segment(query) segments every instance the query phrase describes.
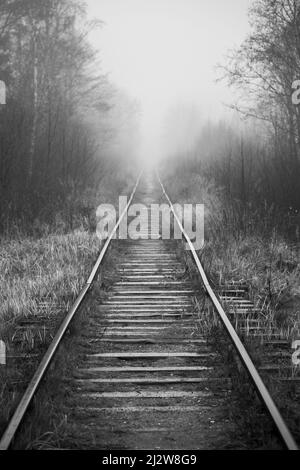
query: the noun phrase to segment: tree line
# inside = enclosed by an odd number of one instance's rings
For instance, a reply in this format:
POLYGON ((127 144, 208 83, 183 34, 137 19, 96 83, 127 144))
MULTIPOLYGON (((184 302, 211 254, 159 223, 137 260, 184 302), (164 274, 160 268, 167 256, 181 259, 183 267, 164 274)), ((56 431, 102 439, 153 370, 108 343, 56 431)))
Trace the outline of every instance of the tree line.
MULTIPOLYGON (((299 210, 300 204, 299 179, 300 175, 300 110, 299 105, 295 105, 292 98, 294 80, 300 78, 300 4, 298 0, 256 0, 250 10, 249 17, 252 29, 250 34, 238 50, 232 53, 227 64, 224 68, 226 77, 230 84, 240 89, 243 97, 238 105, 239 110, 243 115, 253 117, 261 122, 268 137, 263 147, 258 153, 259 161, 257 177, 259 181, 262 195, 282 205, 288 205, 299 210)), ((254 158, 251 151, 249 158, 254 158)))
POLYGON ((84 3, 78 0, 0 0, 0 79, 6 84, 6 105, 0 105, 0 229, 8 219, 16 217, 31 222, 36 216, 46 212, 54 213, 56 205, 63 204, 75 188, 81 189, 98 184, 104 174, 104 166, 108 164, 101 157, 101 151, 112 130, 105 120, 105 115, 110 112, 113 91, 106 77, 101 71, 97 55, 89 43, 88 36, 92 28, 99 27, 100 23, 87 21, 84 3))
POLYGON ((192 148, 189 152, 186 164, 191 165, 194 170, 205 174, 212 178, 225 189, 228 198, 237 199, 245 204, 256 205, 272 204, 297 213, 300 209, 300 105, 292 97, 300 93, 295 88, 300 78, 300 2, 296 0, 255 0, 249 11, 251 31, 240 47, 230 52, 226 62, 219 67, 220 80, 224 80, 234 89, 237 96, 236 104, 229 106, 236 111, 236 115, 230 122, 206 123, 198 135, 192 148))

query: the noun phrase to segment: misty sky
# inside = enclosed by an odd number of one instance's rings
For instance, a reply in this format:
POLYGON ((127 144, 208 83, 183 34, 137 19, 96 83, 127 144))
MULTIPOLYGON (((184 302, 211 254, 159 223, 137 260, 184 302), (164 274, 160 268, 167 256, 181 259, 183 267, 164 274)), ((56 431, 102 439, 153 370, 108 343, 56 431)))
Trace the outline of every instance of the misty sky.
POLYGON ((161 133, 166 116, 193 106, 193 115, 199 114, 203 120, 218 118, 225 110, 222 104, 232 101, 231 93, 224 84, 215 84, 216 72, 214 68, 216 64, 223 61, 228 49, 239 45, 249 30, 247 11, 253 0, 86 0, 90 16, 101 19, 105 24, 102 29, 92 35, 93 44, 101 51, 103 70, 109 72, 111 80, 130 95, 140 101, 143 112, 143 124, 144 146, 148 151, 157 151, 158 137, 161 133))

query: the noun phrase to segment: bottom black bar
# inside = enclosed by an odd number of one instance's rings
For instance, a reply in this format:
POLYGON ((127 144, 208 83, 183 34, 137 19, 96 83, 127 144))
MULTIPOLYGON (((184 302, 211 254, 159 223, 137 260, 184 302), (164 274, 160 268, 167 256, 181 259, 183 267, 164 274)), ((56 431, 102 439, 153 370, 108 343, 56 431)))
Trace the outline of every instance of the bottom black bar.
POLYGON ((33 464, 33 469, 35 462, 39 465, 44 464, 50 465, 54 463, 65 464, 69 467, 73 462, 76 466, 84 470, 93 468, 97 469, 114 468, 135 469, 142 468, 159 468, 170 467, 177 468, 182 467, 197 468, 207 463, 211 468, 212 462, 221 459, 222 467, 226 461, 232 466, 243 462, 247 453, 247 463, 252 460, 252 456, 260 461, 265 456, 268 460, 269 465, 273 456, 279 464, 287 464, 287 451, 257 451, 237 450, 206 451, 192 450, 185 451, 179 450, 159 450, 137 451, 120 450, 102 451, 104 450, 86 451, 74 450, 62 451, 52 450, 50 451, 12 451, 0 452, 0 467, 4 469, 7 468, 4 464, 10 465, 14 462, 20 460, 23 466, 25 462, 33 464))

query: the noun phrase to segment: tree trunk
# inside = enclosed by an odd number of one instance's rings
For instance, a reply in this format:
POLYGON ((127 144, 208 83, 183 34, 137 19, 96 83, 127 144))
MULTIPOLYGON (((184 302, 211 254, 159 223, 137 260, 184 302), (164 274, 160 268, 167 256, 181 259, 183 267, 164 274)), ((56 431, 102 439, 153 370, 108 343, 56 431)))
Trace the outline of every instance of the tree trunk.
POLYGON ((243 136, 241 139, 241 199, 244 204, 245 204, 246 200, 245 180, 245 170, 244 151, 244 147, 243 136))
POLYGON ((36 38, 34 34, 33 39, 33 114, 31 134, 30 143, 29 155, 28 168, 28 172, 27 177, 28 185, 30 185, 32 181, 34 160, 36 145, 37 123, 37 116, 38 94, 38 61, 36 47, 36 38))

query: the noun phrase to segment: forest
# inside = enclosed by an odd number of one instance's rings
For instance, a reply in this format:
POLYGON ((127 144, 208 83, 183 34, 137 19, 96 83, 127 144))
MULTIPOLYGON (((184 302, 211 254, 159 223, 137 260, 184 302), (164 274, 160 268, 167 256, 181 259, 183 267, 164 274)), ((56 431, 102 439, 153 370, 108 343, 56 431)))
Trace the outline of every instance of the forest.
POLYGON ((173 150, 173 155, 178 164, 211 178, 226 191, 226 198, 238 200, 246 207, 251 206, 257 208, 266 204, 269 208, 275 206, 295 218, 300 208, 300 193, 299 189, 300 171, 300 109, 296 99, 298 86, 297 81, 300 76, 300 18, 299 3, 295 0, 259 0, 252 3, 249 15, 251 32, 241 45, 227 54, 226 60, 217 66, 218 79, 224 82, 236 92, 236 101, 228 106, 237 114, 227 120, 221 118, 219 122, 203 122, 201 129, 186 152, 173 150))
MULTIPOLYGON (((13 226, 31 232, 34 226, 53 225, 60 215, 68 227, 73 228, 72 223, 75 213, 83 218, 89 215, 89 205, 92 192, 104 186, 109 188, 108 180, 113 173, 122 186, 121 173, 126 170, 118 158, 115 141, 126 134, 128 140, 137 141, 133 134, 139 107, 111 83, 105 73, 101 71, 100 57, 89 42, 88 35, 96 28, 101 28, 101 20, 89 21, 86 17, 86 8, 83 2, 74 0, 0 0, 0 78, 6 89, 6 104, 0 106, 0 232, 5 232, 13 226)), ((130 160, 125 164, 130 168, 130 160)))

